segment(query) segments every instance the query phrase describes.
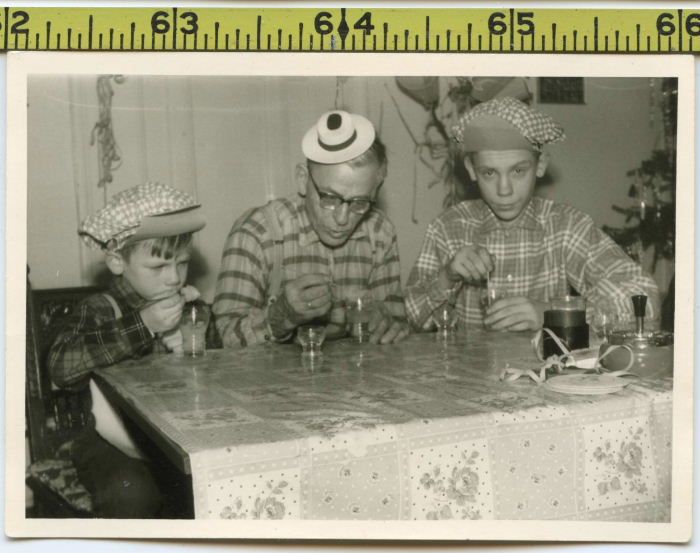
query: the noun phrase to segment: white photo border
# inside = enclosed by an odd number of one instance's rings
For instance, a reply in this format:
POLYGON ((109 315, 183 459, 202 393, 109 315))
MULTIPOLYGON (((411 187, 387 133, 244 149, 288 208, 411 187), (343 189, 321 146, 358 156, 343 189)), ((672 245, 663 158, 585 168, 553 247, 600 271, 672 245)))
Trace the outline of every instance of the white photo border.
POLYGON ((496 540, 581 541, 675 542, 689 541, 692 527, 693 358, 694 329, 695 205, 694 169, 695 151, 695 86, 693 56, 449 54, 406 54, 166 53, 11 53, 7 57, 7 107, 6 258, 6 321, 13 321, 6 326, 6 531, 9 536, 132 538, 211 538, 389 540, 496 540), (676 289, 682 292, 675 297, 675 369, 673 399, 673 422, 672 514, 670 523, 591 522, 587 521, 322 521, 318 520, 280 521, 139 520, 135 521, 99 520, 26 519, 24 512, 24 381, 26 286, 27 226, 27 83, 29 75, 44 74, 110 74, 177 75, 365 76, 414 75, 448 76, 452 75, 509 76, 678 77, 677 182, 676 240, 676 289))

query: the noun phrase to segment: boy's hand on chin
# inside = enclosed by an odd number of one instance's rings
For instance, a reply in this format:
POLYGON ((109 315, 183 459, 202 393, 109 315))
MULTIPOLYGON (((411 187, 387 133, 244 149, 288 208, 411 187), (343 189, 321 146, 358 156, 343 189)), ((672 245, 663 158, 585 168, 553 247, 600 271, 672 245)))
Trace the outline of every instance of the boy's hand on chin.
POLYGON ((166 332, 176 327, 180 321, 185 300, 182 294, 175 294, 167 298, 155 302, 146 306, 140 312, 141 318, 148 329, 154 334, 166 332))
POLYGON ((180 289, 180 293, 184 299, 186 303, 194 301, 200 298, 201 294, 194 286, 189 285, 185 285, 180 289))
POLYGON ((176 328, 162 334, 161 339, 162 342, 168 350, 173 352, 177 354, 183 354, 183 338, 182 334, 179 329, 176 328))

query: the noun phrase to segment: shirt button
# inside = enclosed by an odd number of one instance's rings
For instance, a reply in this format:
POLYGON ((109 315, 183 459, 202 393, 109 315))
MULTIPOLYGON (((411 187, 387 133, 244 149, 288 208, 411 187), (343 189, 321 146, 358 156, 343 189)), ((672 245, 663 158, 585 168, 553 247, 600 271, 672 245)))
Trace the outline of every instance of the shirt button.
POLYGON ((270 340, 270 336, 267 334, 265 334, 264 337, 265 340, 268 341, 270 340))

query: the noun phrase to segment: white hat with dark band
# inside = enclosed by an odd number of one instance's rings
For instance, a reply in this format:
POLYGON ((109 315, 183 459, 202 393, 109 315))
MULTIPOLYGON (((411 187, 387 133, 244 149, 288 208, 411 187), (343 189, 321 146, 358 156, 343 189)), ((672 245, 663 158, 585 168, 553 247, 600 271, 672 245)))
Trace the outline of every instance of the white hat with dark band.
POLYGON ((346 162, 359 156, 368 150, 375 140, 376 132, 371 122, 365 117, 339 110, 324 113, 315 125, 307 131, 302 141, 302 150, 307 159, 322 164, 336 164, 346 162))

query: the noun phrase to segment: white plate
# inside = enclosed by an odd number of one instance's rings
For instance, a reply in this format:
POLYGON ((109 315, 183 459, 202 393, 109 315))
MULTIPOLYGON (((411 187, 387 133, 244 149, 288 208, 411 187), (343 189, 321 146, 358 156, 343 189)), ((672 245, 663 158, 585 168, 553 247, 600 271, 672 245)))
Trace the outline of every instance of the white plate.
POLYGON ((574 375, 563 375, 555 376, 547 380, 544 385, 549 390, 561 393, 584 395, 595 395, 615 393, 623 389, 629 383, 624 379, 607 375, 591 374, 576 374, 574 375))

